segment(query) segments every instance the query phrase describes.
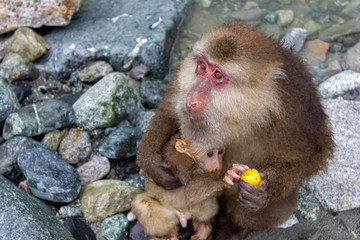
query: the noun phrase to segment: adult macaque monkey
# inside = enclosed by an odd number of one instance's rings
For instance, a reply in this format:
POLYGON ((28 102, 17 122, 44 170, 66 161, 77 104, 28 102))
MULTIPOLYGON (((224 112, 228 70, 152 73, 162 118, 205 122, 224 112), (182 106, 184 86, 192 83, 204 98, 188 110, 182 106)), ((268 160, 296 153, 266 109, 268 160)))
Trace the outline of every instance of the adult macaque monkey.
MULTIPOLYGON (((216 239, 242 239, 248 231, 274 226, 286 220, 291 214, 296 204, 297 189, 303 180, 316 173, 326 165, 326 159, 332 155, 333 147, 332 134, 328 127, 328 119, 322 108, 319 95, 308 71, 302 60, 293 53, 291 49, 285 49, 253 27, 245 24, 232 22, 214 28, 195 44, 192 51, 184 60, 179 70, 171 80, 166 93, 147 129, 138 150, 139 166, 160 185, 170 189, 180 183, 164 168, 161 153, 162 147, 179 128, 185 138, 201 146, 226 146, 223 169, 227 169, 233 161, 247 165, 260 171, 263 179, 259 186, 253 186, 242 181, 222 194, 221 201, 222 212, 219 218, 219 233, 216 239)), ((197 184, 202 187, 202 191, 212 193, 217 186, 198 179, 197 184)), ((197 193, 189 191, 189 198, 196 198, 197 193)))
POLYGON ((216 198, 222 191, 213 192, 209 197, 201 196, 201 188, 197 193, 197 200, 194 200, 190 203, 187 199, 187 190, 188 186, 197 185, 196 182, 199 175, 202 182, 207 178, 207 184, 216 185, 222 190, 232 187, 236 181, 240 178, 239 174, 249 168, 245 165, 233 164, 223 177, 218 179, 218 181, 214 181, 214 176, 218 176, 222 167, 223 154, 223 150, 218 148, 212 148, 208 150, 193 145, 181 138, 176 133, 163 149, 163 155, 171 167, 175 175, 185 182, 183 182, 185 186, 179 187, 171 190, 167 190, 156 184, 151 178, 147 177, 145 183, 146 192, 138 195, 131 203, 132 211, 136 216, 146 233, 153 239, 163 239, 176 240, 178 232, 178 224, 180 223, 182 227, 186 227, 188 219, 192 218, 192 222, 195 232, 191 239, 194 240, 205 240, 211 232, 212 228, 210 221, 218 212, 218 202, 216 198))

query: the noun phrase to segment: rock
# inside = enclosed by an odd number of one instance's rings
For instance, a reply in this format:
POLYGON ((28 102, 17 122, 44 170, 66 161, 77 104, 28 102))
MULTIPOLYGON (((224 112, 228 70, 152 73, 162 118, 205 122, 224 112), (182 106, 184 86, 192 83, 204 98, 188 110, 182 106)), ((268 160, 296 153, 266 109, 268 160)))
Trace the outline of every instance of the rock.
POLYGON ((259 7, 258 3, 257 3, 253 1, 250 1, 246 2, 244 6, 243 5, 242 10, 248 10, 252 9, 257 8, 259 7))
POLYGON ((277 25, 273 24, 262 24, 260 27, 261 31, 265 33, 268 37, 269 36, 276 41, 278 41, 280 38, 282 34, 282 32, 281 28, 277 25))
POLYGON ((315 33, 316 33, 323 28, 323 26, 316 22, 312 20, 309 21, 304 24, 304 28, 305 28, 309 36, 310 36, 315 33))
POLYGON ((151 110, 147 111, 143 111, 139 112, 134 122, 135 126, 141 131, 141 135, 143 135, 144 134, 149 123, 154 114, 154 110, 151 110))
POLYGON ((4 45, 4 50, 7 52, 11 52, 16 53, 23 57, 26 61, 31 62, 39 58, 46 52, 49 47, 46 43, 44 39, 38 34, 31 29, 30 28, 20 27, 15 32, 12 37, 7 40, 4 45))
POLYGON ((88 90, 75 102, 73 106, 75 113, 77 126, 87 130, 92 130, 98 128, 104 128, 113 126, 121 120, 128 116, 128 114, 136 112, 138 101, 134 88, 129 84, 124 74, 117 72, 113 72, 103 78, 88 90))
POLYGON ((102 227, 102 236, 109 240, 118 240, 120 236, 121 236, 128 226, 129 222, 127 218, 124 214, 117 214, 103 220, 101 225, 102 227))
POLYGON ((324 41, 334 41, 340 37, 345 36, 347 36, 355 34, 360 33, 360 16, 356 18, 352 19, 343 24, 337 24, 333 25, 329 28, 320 31, 319 34, 319 39, 323 40, 324 41))
POLYGON ((95 240, 97 239, 95 234, 89 225, 88 225, 83 221, 82 220, 77 218, 71 217, 64 222, 64 225, 76 240, 95 240))
POLYGON ((335 74, 336 74, 342 71, 341 63, 337 60, 335 60, 324 65, 327 66, 323 68, 316 66, 310 66, 310 69, 313 75, 313 81, 318 85, 322 82, 335 74))
POLYGON ((326 56, 330 45, 326 42, 325 42, 318 39, 315 40, 307 41, 302 52, 302 54, 307 61, 310 65, 318 64, 323 62, 326 60, 326 56))
POLYGON ((269 12, 265 14, 264 17, 264 18, 268 23, 273 24, 277 22, 277 14, 273 12, 269 12))
POLYGON ((28 105, 9 115, 5 122, 3 132, 3 136, 6 140, 16 135, 26 136, 30 137, 49 132, 53 130, 72 125, 75 121, 75 115, 73 109, 69 105, 64 102, 57 100, 50 100, 44 102, 28 105))
POLYGON ((243 10, 236 12, 230 14, 231 18, 244 21, 249 21, 260 20, 268 11, 269 10, 258 8, 254 9, 248 10, 243 10))
POLYGON ((324 98, 334 97, 346 93, 346 92, 360 87, 360 73, 354 72, 350 70, 348 70, 337 74, 331 77, 325 81, 321 83, 318 87, 319 91, 324 98))
MULTIPOLYGON (((19 103, 16 95, 12 89, 8 81, 4 78, 0 76, 0 125, 2 125, 1 122, 3 122, 11 113, 20 108, 20 104, 19 103)), ((1 127, 0 130, 2 129, 1 127)))
POLYGON ((97 180, 99 180, 108 174, 110 170, 110 163, 108 159, 107 158, 97 154, 96 154, 92 156, 90 160, 79 167, 77 169, 80 175, 81 180, 81 184, 84 186, 97 180))
POLYGON ((277 22, 280 27, 285 27, 291 24, 294 19, 294 14, 292 10, 277 10, 276 13, 278 17, 278 18, 277 22))
POLYGON ((1 201, 0 208, 0 239, 24 239, 28 240, 51 239, 74 240, 74 239, 71 235, 55 216, 51 209, 42 202, 31 195, 23 191, 14 185, 2 176, 0 174, 0 197, 1 201))
POLYGON ((142 79, 149 73, 150 69, 150 68, 143 64, 136 66, 131 69, 129 73, 129 75, 132 79, 136 80, 140 80, 142 79))
POLYGON ((282 224, 275 226, 276 228, 280 228, 284 229, 289 228, 298 223, 299 223, 298 219, 297 218, 294 214, 292 214, 289 219, 282 223, 282 224))
POLYGON ((79 162, 80 161, 84 161, 88 160, 91 154, 91 149, 92 151, 91 144, 90 135, 87 131, 83 131, 77 128, 71 128, 65 135, 60 144, 59 150, 59 154, 62 159, 71 164, 75 164, 79 162))
POLYGON ((141 103, 142 103, 144 107, 153 108, 155 108, 157 104, 161 101, 166 90, 166 85, 163 81, 157 80, 147 80, 147 79, 142 81, 140 88, 141 103))
POLYGON ((152 70, 152 74, 156 77, 162 78, 168 73, 170 53, 176 37, 179 26, 185 14, 185 9, 190 6, 192 0, 171 0, 167 1, 159 0, 146 1, 140 0, 87 0, 66 28, 57 28, 46 34, 44 38, 51 48, 44 57, 37 62, 36 67, 45 71, 56 79, 67 78, 75 71, 85 63, 100 60, 105 60, 117 71, 130 70, 133 65, 145 64, 152 70))
POLYGON ((350 67, 351 70, 358 72, 360 72, 360 40, 356 45, 351 48, 347 50, 346 57, 346 61, 350 67))
POLYGON ((195 2, 203 7, 207 8, 211 6, 212 0, 195 0, 195 2))
POLYGON ((351 18, 355 18, 359 16, 360 8, 360 2, 358 1, 350 1, 348 5, 346 5, 342 11, 341 10, 340 15, 344 16, 345 17, 351 18))
POLYGON ((63 206, 59 209, 58 213, 61 218, 67 218, 72 217, 81 216, 81 206, 63 206))
POLYGON ((125 211, 129 210, 131 202, 136 195, 142 192, 141 190, 135 187, 128 183, 122 181, 114 180, 99 180, 88 185, 84 187, 80 196, 81 201, 82 205, 82 211, 86 220, 90 222, 94 222, 102 220, 108 216, 125 211))
POLYGON ((80 8, 81 0, 62 1, 50 0, 45 0, 35 1, 27 0, 19 1, 5 0, 0 1, 0 9, 2 9, 2 13, 0 15, 0 34, 8 32, 16 29, 16 28, 24 26, 36 28, 40 27, 44 25, 49 26, 61 26, 69 24, 72 16, 76 11, 80 8))
POLYGON ((301 187, 299 188, 298 197, 297 207, 296 209, 300 214, 304 218, 312 221, 316 221, 320 211, 320 204, 318 200, 310 193, 303 188, 301 187))
POLYGON ((81 82, 93 83, 96 82, 100 79, 113 71, 113 69, 110 64, 104 61, 97 61, 92 63, 91 63, 77 72, 77 76, 81 82))
POLYGON ((307 36, 307 32, 304 28, 300 28, 296 27, 296 28, 291 29, 291 31, 287 32, 284 36, 280 41, 283 47, 289 48, 293 48, 295 51, 296 52, 300 52, 304 44, 305 40, 307 36))
POLYGON ((28 138, 19 136, 11 139, 10 139, 0 146, 0 174, 5 174, 3 173, 10 172, 14 168, 17 163, 18 154, 22 151, 28 140, 28 138))
POLYGON ((64 136, 67 132, 68 130, 67 129, 60 131, 61 130, 57 130, 47 133, 44 137, 41 142, 52 151, 57 152, 59 146, 64 136))
POLYGON ((18 165, 26 177, 32 193, 39 198, 50 201, 56 202, 67 203, 73 201, 77 196, 80 190, 81 183, 79 174, 75 168, 74 168, 59 157, 52 151, 40 143, 31 139, 28 139, 25 145, 18 154, 18 165))
POLYGON ((144 175, 140 175, 140 176, 132 178, 129 178, 124 181, 127 182, 131 184, 140 189, 145 190, 145 177, 144 175))
POLYGON ((13 53, 8 53, 4 58, 1 64, 0 65, 0 75, 4 76, 11 81, 19 81, 34 80, 37 76, 38 75, 37 71, 32 64, 32 63, 25 61, 19 54, 13 53))
POLYGON ((111 159, 125 158, 132 157, 136 155, 137 147, 137 141, 141 139, 141 134, 139 130, 134 127, 127 124, 120 124, 112 133, 105 138, 103 142, 99 145, 98 149, 99 153, 111 159))
POLYGON ((319 173, 308 181, 304 183, 305 188, 311 192, 320 202, 325 209, 333 211, 343 211, 360 207, 360 187, 358 183, 358 178, 360 170, 360 162, 357 160, 360 159, 360 148, 355 146, 360 146, 360 124, 359 120, 360 116, 360 102, 356 101, 348 101, 339 98, 335 99, 325 99, 323 102, 326 111, 329 116, 334 135, 336 146, 333 158, 329 160, 327 169, 319 173))
POLYGON ((131 240, 149 240, 149 238, 145 233, 139 222, 135 222, 137 223, 130 229, 129 238, 131 240))
POLYGON ((32 94, 32 87, 30 85, 23 83, 11 83, 11 87, 12 89, 15 93, 17 97, 20 104, 24 102, 24 100, 32 94))

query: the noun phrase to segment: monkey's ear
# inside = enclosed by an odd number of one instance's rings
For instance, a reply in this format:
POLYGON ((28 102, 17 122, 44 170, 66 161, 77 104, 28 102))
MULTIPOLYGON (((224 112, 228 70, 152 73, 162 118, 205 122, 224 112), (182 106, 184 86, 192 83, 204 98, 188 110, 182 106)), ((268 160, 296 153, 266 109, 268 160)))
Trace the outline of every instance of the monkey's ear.
POLYGON ((175 148, 179 153, 187 153, 187 149, 188 145, 187 142, 182 139, 176 139, 175 148))

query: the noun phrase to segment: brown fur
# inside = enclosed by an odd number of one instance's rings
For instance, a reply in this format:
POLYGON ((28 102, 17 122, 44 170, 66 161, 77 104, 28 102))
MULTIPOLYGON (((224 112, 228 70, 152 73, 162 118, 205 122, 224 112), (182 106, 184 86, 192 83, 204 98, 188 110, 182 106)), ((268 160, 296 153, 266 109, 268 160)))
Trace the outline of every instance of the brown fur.
MULTIPOLYGON (((290 50, 284 48, 258 31, 255 27, 232 22, 215 28, 196 43, 192 52, 185 59, 180 68, 171 81, 163 101, 159 104, 155 114, 143 138, 138 151, 139 164, 156 182, 165 186, 168 180, 157 166, 161 163, 162 159, 159 153, 163 145, 179 128, 183 135, 193 143, 203 146, 226 145, 223 170, 229 168, 232 157, 238 162, 255 168, 267 174, 265 187, 267 201, 255 212, 238 203, 241 187, 226 190, 221 198, 221 205, 224 209, 224 215, 234 232, 243 229, 254 230, 274 226, 290 216, 296 203, 296 191, 301 182, 325 167, 327 158, 331 157, 333 150, 332 134, 328 126, 328 119, 320 102, 320 97, 310 74, 302 60, 290 50), (197 60, 200 56, 222 67, 230 78, 230 82, 220 89, 212 91, 208 97, 204 122, 200 125, 192 125, 188 119, 188 114, 184 107, 184 102, 197 79, 195 71, 197 60)), ((217 186, 207 184, 204 176, 204 180, 198 179, 196 183, 198 186, 187 192, 189 199, 195 198, 200 192, 211 192, 217 186)), ((225 232, 220 229, 219 239, 242 234, 225 232)), ((258 188, 251 188, 255 193, 258 188)))

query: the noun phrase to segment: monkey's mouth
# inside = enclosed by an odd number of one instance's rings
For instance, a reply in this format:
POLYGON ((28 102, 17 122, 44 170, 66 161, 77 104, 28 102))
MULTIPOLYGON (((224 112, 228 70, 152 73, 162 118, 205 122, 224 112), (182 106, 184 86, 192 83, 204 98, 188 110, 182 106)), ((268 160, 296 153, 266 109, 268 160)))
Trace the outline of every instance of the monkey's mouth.
POLYGON ((196 125, 200 125, 204 118, 203 116, 195 115, 194 115, 190 113, 189 114, 189 119, 191 123, 191 124, 196 125))

